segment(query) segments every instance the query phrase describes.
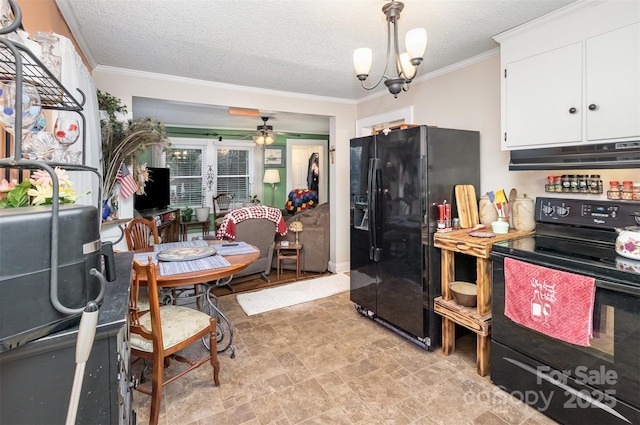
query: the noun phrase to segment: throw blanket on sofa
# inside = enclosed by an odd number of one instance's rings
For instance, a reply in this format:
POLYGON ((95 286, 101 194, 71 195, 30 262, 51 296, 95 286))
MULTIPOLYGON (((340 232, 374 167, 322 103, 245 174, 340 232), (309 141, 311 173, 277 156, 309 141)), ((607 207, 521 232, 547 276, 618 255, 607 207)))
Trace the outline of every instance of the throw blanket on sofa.
POLYGON ((283 235, 287 234, 287 229, 285 221, 280 210, 276 208, 265 206, 255 206, 236 209, 226 214, 216 234, 217 239, 226 239, 235 240, 236 224, 247 219, 266 219, 276 223, 276 233, 283 235))

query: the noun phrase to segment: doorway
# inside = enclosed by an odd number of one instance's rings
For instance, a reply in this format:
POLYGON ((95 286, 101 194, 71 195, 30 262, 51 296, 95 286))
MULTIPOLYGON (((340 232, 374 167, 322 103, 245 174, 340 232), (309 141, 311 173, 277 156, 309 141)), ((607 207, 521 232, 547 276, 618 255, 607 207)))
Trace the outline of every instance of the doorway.
POLYGON ((327 191, 328 185, 329 169, 327 161, 327 140, 305 139, 287 139, 287 172, 286 191, 287 195, 292 189, 302 189, 307 188, 307 179, 309 168, 309 160, 312 154, 317 153, 319 158, 318 200, 318 204, 328 202, 328 196, 327 191))

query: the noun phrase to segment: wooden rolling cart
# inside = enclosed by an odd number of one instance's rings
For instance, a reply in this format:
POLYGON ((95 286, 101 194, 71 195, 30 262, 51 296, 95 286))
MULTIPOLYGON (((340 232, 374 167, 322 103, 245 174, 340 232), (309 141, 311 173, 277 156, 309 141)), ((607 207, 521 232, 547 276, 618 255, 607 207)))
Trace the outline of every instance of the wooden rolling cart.
POLYGON ((497 242, 528 236, 534 233, 521 231, 511 230, 506 234, 498 234, 490 238, 481 238, 470 236, 466 230, 457 230, 447 233, 434 233, 434 246, 441 249, 441 284, 442 296, 435 299, 434 311, 443 316, 442 327, 442 344, 443 352, 446 356, 455 351, 455 324, 461 325, 477 334, 477 371, 479 375, 485 376, 489 373, 490 363, 491 290, 492 274, 490 256, 492 245, 497 242), (456 252, 476 257, 477 289, 477 306, 473 308, 460 306, 452 298, 448 283, 455 281, 455 265, 454 260, 456 252))

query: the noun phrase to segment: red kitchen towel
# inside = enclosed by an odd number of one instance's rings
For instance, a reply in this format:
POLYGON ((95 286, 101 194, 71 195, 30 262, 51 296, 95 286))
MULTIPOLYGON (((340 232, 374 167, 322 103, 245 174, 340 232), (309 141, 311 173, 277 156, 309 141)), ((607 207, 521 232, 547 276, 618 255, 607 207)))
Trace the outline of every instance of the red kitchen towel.
POLYGON ((216 235, 217 239, 226 239, 235 240, 235 228, 236 224, 247 219, 264 218, 276 223, 276 232, 284 236, 287 232, 286 224, 280 210, 276 208, 267 206, 255 206, 236 209, 231 211, 225 215, 216 235))
POLYGON ((505 315, 517 323, 552 337, 570 343, 582 346, 590 346, 589 340, 592 335, 592 322, 595 293, 595 279, 588 277, 538 266, 512 259, 507 257, 504 262, 505 278, 505 315))

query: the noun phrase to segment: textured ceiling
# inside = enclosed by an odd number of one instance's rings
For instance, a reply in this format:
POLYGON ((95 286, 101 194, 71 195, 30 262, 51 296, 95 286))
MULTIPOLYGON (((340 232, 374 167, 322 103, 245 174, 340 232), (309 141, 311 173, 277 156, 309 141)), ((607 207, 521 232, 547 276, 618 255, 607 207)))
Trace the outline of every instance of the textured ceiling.
MULTIPOLYGON (((386 23, 381 9, 384 1, 374 0, 67 0, 55 0, 71 30, 92 66, 102 65, 266 89, 355 100, 371 94, 361 88, 354 74, 352 63, 353 49, 360 47, 371 47, 375 53, 370 80, 378 79, 384 67, 386 48, 386 23)), ((428 34, 428 46, 420 71, 422 75, 497 48, 492 36, 573 2, 573 0, 405 0, 399 26, 402 41, 407 30, 416 27, 426 27, 428 34)), ((258 118, 252 127, 261 123, 258 118)), ((379 90, 387 90, 382 84, 379 90)))

